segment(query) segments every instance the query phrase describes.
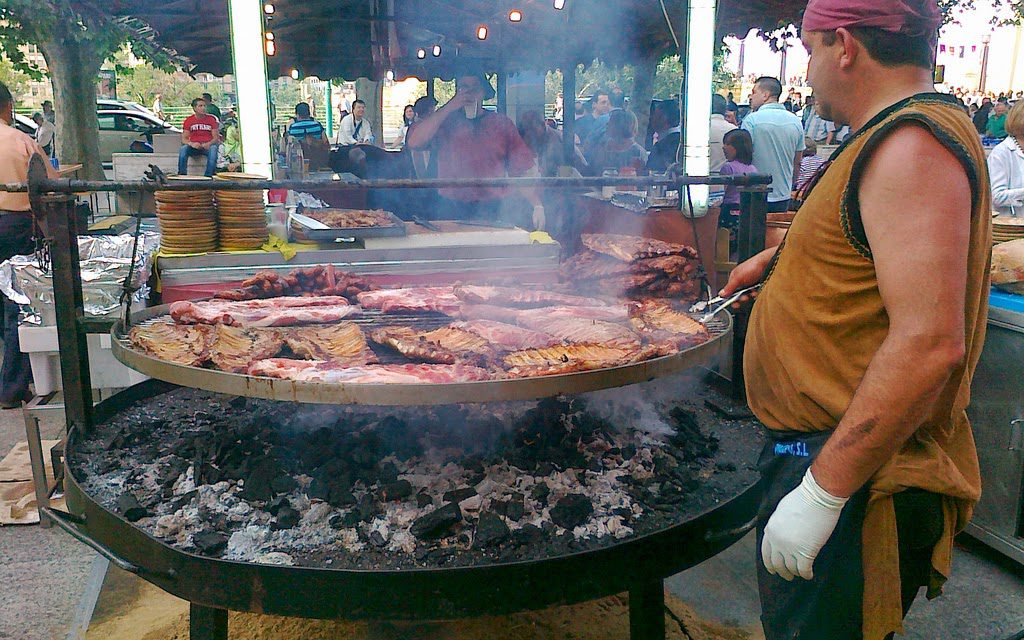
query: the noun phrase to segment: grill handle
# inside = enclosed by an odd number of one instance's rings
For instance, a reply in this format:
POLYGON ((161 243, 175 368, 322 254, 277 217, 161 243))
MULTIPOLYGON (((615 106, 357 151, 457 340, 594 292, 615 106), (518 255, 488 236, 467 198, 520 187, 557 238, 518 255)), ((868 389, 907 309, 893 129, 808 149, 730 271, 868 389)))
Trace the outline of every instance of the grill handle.
POLYGON ((756 526, 758 518, 754 517, 753 519, 737 527, 723 531, 710 531, 705 532, 704 539, 705 543, 717 543, 726 540, 741 537, 753 530, 756 526))
POLYGON ((54 509, 50 507, 40 507, 39 511, 59 527, 78 541, 91 548, 119 568, 129 573, 142 576, 147 575, 167 579, 172 579, 176 577, 176 572, 173 568, 165 571, 156 571, 143 568, 121 558, 105 547, 92 539, 80 530, 77 525, 85 525, 86 519, 84 515, 80 516, 54 509))

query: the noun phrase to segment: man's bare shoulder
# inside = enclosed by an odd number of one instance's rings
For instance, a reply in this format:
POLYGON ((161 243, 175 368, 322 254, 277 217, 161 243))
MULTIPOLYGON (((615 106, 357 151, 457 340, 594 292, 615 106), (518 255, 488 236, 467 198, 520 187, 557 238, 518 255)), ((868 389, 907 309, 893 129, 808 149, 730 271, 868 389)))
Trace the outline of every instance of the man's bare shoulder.
POLYGON ((939 192, 966 184, 966 172, 963 165, 950 148, 922 123, 908 121, 889 133, 872 153, 865 179, 878 180, 889 183, 913 180, 902 185, 906 188, 912 188, 917 184, 939 192), (959 175, 964 179, 963 183, 956 179, 959 175))

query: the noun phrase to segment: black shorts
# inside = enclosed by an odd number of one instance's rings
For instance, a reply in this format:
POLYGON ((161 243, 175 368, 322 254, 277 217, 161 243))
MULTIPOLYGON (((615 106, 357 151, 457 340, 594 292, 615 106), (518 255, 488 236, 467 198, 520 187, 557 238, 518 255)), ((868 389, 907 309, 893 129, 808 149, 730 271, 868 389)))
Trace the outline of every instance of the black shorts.
MULTIPOLYGON (((862 530, 869 494, 865 488, 853 496, 843 510, 834 532, 815 560, 813 580, 807 581, 798 577, 790 582, 768 573, 761 558, 760 549, 766 523, 783 497, 799 485, 806 471, 820 452, 831 433, 804 434, 772 432, 759 461, 764 490, 758 524, 756 557, 759 590, 762 606, 762 623, 767 640, 862 640, 864 578, 862 560, 862 530)), ((943 534, 942 496, 919 489, 910 489, 894 495, 899 543, 900 573, 904 616, 921 588, 929 583, 932 550, 943 534)))

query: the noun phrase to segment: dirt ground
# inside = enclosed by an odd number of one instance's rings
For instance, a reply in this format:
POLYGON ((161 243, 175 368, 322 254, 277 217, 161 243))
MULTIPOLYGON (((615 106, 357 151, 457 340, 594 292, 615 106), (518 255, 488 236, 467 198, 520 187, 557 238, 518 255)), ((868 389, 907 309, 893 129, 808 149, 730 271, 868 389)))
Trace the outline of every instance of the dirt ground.
MULTIPOLYGON (((595 640, 621 640, 629 637, 628 599, 623 595, 582 604, 498 617, 491 616, 447 622, 420 623, 323 621, 234 613, 229 618, 229 640, 595 640)), ((108 577, 94 618, 87 635, 87 640, 188 640, 188 607, 186 603, 134 577, 112 569, 108 577)), ((669 595, 666 602, 667 639, 672 640, 750 640, 747 633, 703 621, 686 605, 669 595)))

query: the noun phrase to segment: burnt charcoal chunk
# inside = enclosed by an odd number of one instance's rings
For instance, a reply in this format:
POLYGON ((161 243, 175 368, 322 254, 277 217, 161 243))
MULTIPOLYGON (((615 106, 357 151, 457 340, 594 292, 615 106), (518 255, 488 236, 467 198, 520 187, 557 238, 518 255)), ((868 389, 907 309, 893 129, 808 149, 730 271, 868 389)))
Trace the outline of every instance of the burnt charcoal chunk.
POLYGON ((510 531, 508 527, 500 516, 492 512, 483 512, 480 516, 477 525, 474 546, 480 548, 495 546, 505 541, 510 536, 510 531))
POLYGON ((298 486, 297 481, 291 476, 286 474, 276 477, 271 483, 271 490, 277 494, 286 494, 290 492, 298 486))
POLYGON ((613 514, 623 519, 623 522, 628 523, 633 519, 633 513, 631 509, 624 507, 620 507, 612 510, 613 514))
POLYGON ((417 519, 411 526, 410 532, 419 539, 437 539, 447 536, 455 525, 462 520, 461 509, 457 503, 449 503, 417 519))
POLYGON ((730 462, 724 462, 722 463, 717 463, 715 466, 717 471, 724 472, 734 472, 738 469, 735 464, 730 462))
POLYGON ((532 524, 527 524, 522 527, 518 533, 518 536, 527 544, 533 544, 538 542, 544 538, 544 531, 540 528, 532 524))
POLYGON ((354 528, 361 522, 360 515, 357 509, 352 509, 341 517, 341 526, 336 528, 354 528))
POLYGON ((466 499, 477 495, 476 489, 471 487, 463 487, 443 493, 443 501, 446 503, 459 503, 466 499))
POLYGON ((193 543, 199 551, 205 555, 213 556, 218 555, 226 548, 228 541, 228 536, 216 531, 206 530, 193 535, 193 543))
POLYGON ((535 485, 531 493, 532 498, 544 505, 546 504, 551 491, 550 490, 546 483, 540 483, 535 485))
POLYGON ((150 514, 139 502, 135 495, 127 491, 119 497, 117 504, 117 510, 124 518, 130 522, 135 522, 150 514))
POLYGON ((338 530, 345 528, 344 517, 340 514, 335 513, 331 515, 328 521, 329 526, 333 529, 338 530))
POLYGON ((278 510, 275 523, 270 527, 274 530, 290 529, 298 524, 300 520, 300 514, 289 504, 285 504, 278 510))
POLYGON ((474 471, 468 476, 466 481, 468 485, 473 486, 477 485, 481 482, 486 478, 486 474, 481 471, 474 471))
POLYGON ((547 461, 543 461, 536 464, 536 471, 537 475, 542 476, 547 476, 554 472, 555 468, 554 465, 547 461))
POLYGON ((369 495, 362 497, 356 506, 356 510, 359 516, 360 522, 369 522, 382 512, 380 505, 369 495))
POLYGON ((572 529, 585 523, 593 513, 593 505, 589 498, 581 494, 569 494, 558 501, 550 511, 551 520, 557 525, 571 531, 572 529))
POLYGON ((284 496, 277 496, 268 502, 266 509, 269 513, 276 516, 281 509, 285 506, 291 506, 290 502, 284 496))
POLYGON ((244 482, 244 486, 240 496, 246 500, 259 501, 268 501, 273 497, 272 482, 280 473, 276 464, 270 459, 265 459, 256 464, 244 482))
POLYGON ((331 488, 327 481, 318 478, 314 478, 307 489, 306 492, 307 497, 311 499, 318 499, 324 501, 328 501, 330 496, 331 488))
POLYGON ((420 508, 424 508, 433 504, 433 498, 429 495, 425 493, 420 493, 416 495, 417 506, 420 508))
POLYGON ((414 488, 408 480, 400 480, 388 484, 381 489, 381 499, 384 501, 400 501, 412 495, 414 488))
POLYGON ((157 480, 162 487, 167 487, 173 485, 187 469, 189 463, 185 460, 175 456, 164 466, 161 467, 158 473, 157 480))
POLYGON ((525 514, 525 507, 521 498, 519 501, 512 500, 507 505, 505 513, 506 517, 513 522, 520 520, 525 514))
POLYGON ((604 470, 604 465, 601 458, 596 457, 591 459, 587 466, 587 470, 595 472, 600 472, 604 470))
POLYGON ((378 479, 383 484, 389 484, 397 481, 399 473, 397 468, 393 462, 385 462, 378 465, 378 479))
POLYGON ((238 396, 231 399, 228 403, 232 408, 237 409, 243 409, 246 407, 247 401, 246 397, 242 396, 238 396))
POLYGON ((370 543, 379 548, 383 548, 387 546, 388 542, 387 538, 385 538, 383 534, 378 531, 374 530, 369 534, 368 538, 370 543))
POLYGON ((330 495, 326 501, 333 506, 340 507, 355 505, 357 501, 353 493, 347 488, 340 486, 333 486, 330 490, 330 495))
POLYGON ((624 460, 630 460, 635 456, 637 452, 637 448, 633 445, 627 445, 621 448, 621 454, 624 460))

